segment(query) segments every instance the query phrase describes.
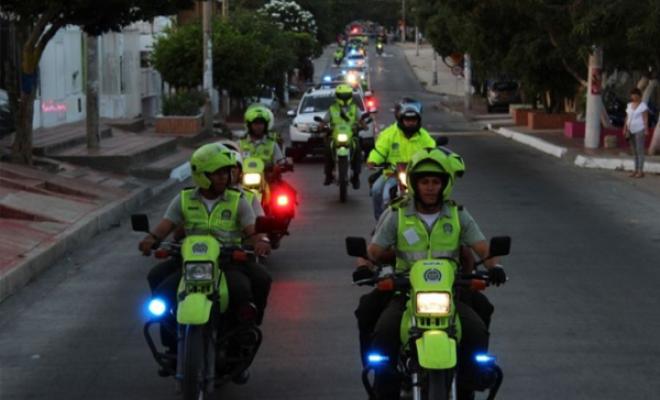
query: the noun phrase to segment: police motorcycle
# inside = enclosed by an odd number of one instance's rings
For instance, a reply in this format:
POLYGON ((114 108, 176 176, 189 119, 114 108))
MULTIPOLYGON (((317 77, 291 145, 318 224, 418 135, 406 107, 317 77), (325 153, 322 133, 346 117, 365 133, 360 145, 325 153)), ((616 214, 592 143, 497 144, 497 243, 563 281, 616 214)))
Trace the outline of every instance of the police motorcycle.
MULTIPOLYGON (((395 291, 407 294, 408 300, 400 325, 401 344, 397 369, 402 379, 404 390, 411 390, 413 400, 443 400, 456 399, 456 381, 457 351, 461 338, 461 325, 454 303, 461 290, 482 291, 489 285, 488 272, 475 270, 472 274, 461 273, 457 260, 449 257, 415 261, 410 271, 396 274, 391 266, 381 266, 374 276, 354 281, 355 285, 371 285, 382 291, 395 291)), ((475 360, 479 367, 475 390, 488 392, 488 400, 494 400, 503 380, 503 372, 495 362, 495 357, 489 354, 474 354, 475 360)), ((367 354, 367 363, 362 372, 362 383, 371 398, 375 398, 370 372, 389 364, 387 356, 374 352, 367 354)), ((503 236, 491 238, 489 256, 475 264, 475 268, 491 257, 509 255, 511 238, 503 236)), ((365 239, 358 237, 346 237, 347 255, 368 259, 365 239)))
POLYGON ((275 230, 268 233, 272 248, 274 249, 278 248, 282 237, 289 234, 288 227, 295 214, 297 202, 297 191, 282 179, 282 174, 286 172, 292 172, 294 169, 293 164, 285 161, 276 164, 272 167, 271 171, 267 173, 262 159, 258 157, 246 157, 243 161, 243 169, 242 186, 244 190, 248 190, 254 193, 259 200, 267 217, 273 218, 278 221, 280 229, 275 230))
POLYGON ((381 56, 382 56, 384 48, 384 44, 380 41, 379 40, 376 44, 376 50, 378 55, 381 56))
MULTIPOLYGON (((357 135, 359 128, 345 121, 349 119, 345 117, 344 121, 333 126, 333 137, 331 143, 331 150, 334 158, 336 181, 340 190, 339 194, 340 202, 346 202, 349 182, 349 172, 351 164, 355 151, 360 151, 359 136, 357 135)), ((359 122, 367 124, 372 121, 370 112, 366 112, 361 115, 359 122)), ((313 120, 322 125, 318 128, 324 130, 329 133, 324 121, 321 117, 316 116, 313 120)))
MULTIPOLYGON (((227 283, 223 268, 230 261, 235 263, 246 262, 253 252, 239 247, 222 247, 212 235, 191 235, 185 237, 182 242, 161 242, 153 255, 157 258, 177 257, 181 259, 182 273, 177 292, 177 304, 168 304, 162 297, 153 296, 147 306, 150 316, 143 329, 143 333, 152 355, 161 368, 161 376, 174 376, 177 382, 177 389, 182 395, 184 400, 194 400, 205 399, 219 386, 229 381, 240 381, 240 376, 251 364, 262 341, 262 332, 253 322, 258 314, 253 304, 242 307, 236 315, 228 312, 229 295, 227 283), (152 338, 151 327, 157 326, 177 338, 177 355, 160 351, 152 338)), ((145 214, 131 216, 133 230, 149 232, 149 221, 145 214)), ((278 224, 268 218, 258 217, 256 227, 258 233, 267 233, 278 224)))

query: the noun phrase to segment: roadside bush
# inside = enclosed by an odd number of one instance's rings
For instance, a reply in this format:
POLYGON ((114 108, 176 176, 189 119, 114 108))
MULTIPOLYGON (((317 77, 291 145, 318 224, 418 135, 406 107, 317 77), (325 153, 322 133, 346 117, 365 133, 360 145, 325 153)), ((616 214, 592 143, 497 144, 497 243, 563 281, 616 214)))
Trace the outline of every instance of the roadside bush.
POLYGON ((162 112, 164 116, 170 116, 174 115, 185 116, 194 116, 200 114, 200 108, 205 104, 205 95, 201 92, 192 90, 194 91, 189 91, 179 92, 163 98, 162 112))

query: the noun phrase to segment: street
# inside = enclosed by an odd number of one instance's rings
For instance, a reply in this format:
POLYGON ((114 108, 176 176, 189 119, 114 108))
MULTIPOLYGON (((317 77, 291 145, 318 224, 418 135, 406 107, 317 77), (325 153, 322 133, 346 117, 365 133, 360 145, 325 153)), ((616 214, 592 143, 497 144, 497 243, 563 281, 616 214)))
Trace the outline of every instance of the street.
MULTIPOLYGON (((440 96, 423 91, 398 47, 388 44, 385 57, 377 57, 372 43, 369 50, 372 86, 379 103, 378 123, 385 126, 394 120, 390 109, 401 96, 414 96, 424 103, 423 123, 433 134, 448 133, 451 148, 463 156, 468 170, 455 186, 454 197, 470 211, 486 236, 511 235, 512 252, 502 260, 510 280, 506 285, 486 291, 496 308, 491 329, 491 349, 505 373, 499 399, 654 399, 660 391, 660 355, 657 283, 660 277, 656 255, 660 246, 660 204, 655 193, 607 171, 582 169, 477 128, 461 118, 433 108, 440 96)), ((0 400, 48 399, 177 399, 173 378, 161 379, 143 338, 144 306, 149 294, 145 275, 158 260, 144 257, 136 249, 142 234, 132 232, 127 218, 119 226, 101 234, 64 259, 17 294, 0 304, 0 400)), ((350 284, 354 261, 344 253, 345 236, 368 236, 374 224, 365 170, 360 191, 349 190, 347 203, 340 204, 337 186, 322 186, 322 160, 307 160, 285 177, 299 192, 299 211, 280 247, 266 262, 274 281, 264 324, 264 342, 251 369, 251 378, 245 386, 226 385, 214 396, 225 399, 320 400, 347 400, 367 398, 361 384, 356 321, 353 312, 360 296, 368 290, 350 284)), ((153 200, 144 210, 156 224, 176 191, 171 191, 153 200)))

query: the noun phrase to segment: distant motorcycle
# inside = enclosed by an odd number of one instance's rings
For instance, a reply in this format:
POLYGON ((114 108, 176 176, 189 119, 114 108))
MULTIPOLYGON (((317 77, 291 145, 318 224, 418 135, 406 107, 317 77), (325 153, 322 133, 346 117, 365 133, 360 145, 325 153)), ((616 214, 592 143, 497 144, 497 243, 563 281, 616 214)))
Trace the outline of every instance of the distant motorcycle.
POLYGON ((382 42, 381 44, 380 42, 376 44, 376 50, 378 55, 380 56, 382 55, 384 50, 384 46, 382 42))

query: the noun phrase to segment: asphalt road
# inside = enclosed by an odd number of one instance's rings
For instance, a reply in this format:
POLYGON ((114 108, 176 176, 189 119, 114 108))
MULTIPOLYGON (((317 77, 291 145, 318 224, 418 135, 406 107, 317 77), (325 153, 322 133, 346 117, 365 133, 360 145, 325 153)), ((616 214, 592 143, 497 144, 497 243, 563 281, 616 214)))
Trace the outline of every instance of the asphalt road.
MULTIPOLYGON (((499 399, 656 399, 660 388, 660 324, 658 317, 660 271, 657 256, 660 245, 660 203, 656 192, 614 173, 579 169, 507 140, 482 131, 466 132, 469 124, 427 107, 424 118, 434 131, 451 131, 450 146, 466 158, 467 174, 456 186, 455 197, 471 211, 487 236, 507 234, 513 237, 512 254, 503 260, 511 280, 505 286, 487 292, 496 307, 492 331, 491 347, 506 375, 499 399)), ((142 235, 131 232, 128 221, 100 235, 64 259, 55 261, 52 269, 0 305, 0 399, 161 399, 176 399, 173 380, 160 378, 142 337, 143 305, 149 295, 145 275, 156 260, 138 255, 137 242, 142 235)), ((344 253, 343 240, 346 235, 367 235, 373 224, 370 201, 365 184, 359 191, 350 191, 347 204, 339 203, 337 186, 322 187, 322 163, 310 160, 298 165, 288 179, 300 192, 300 209, 288 236, 267 263, 275 280, 264 326, 264 342, 253 367, 251 380, 244 386, 229 385, 221 389, 218 399, 365 399, 359 377, 356 323, 352 313, 363 290, 349 284, 353 261, 344 253)), ((371 58, 373 86, 383 105, 406 93, 432 103, 434 96, 421 91, 399 50, 389 45, 385 51, 393 57, 371 58)), ((156 221, 174 192, 153 201, 145 210, 156 221)), ((392 120, 388 109, 382 105, 378 120, 384 124, 392 120)))

